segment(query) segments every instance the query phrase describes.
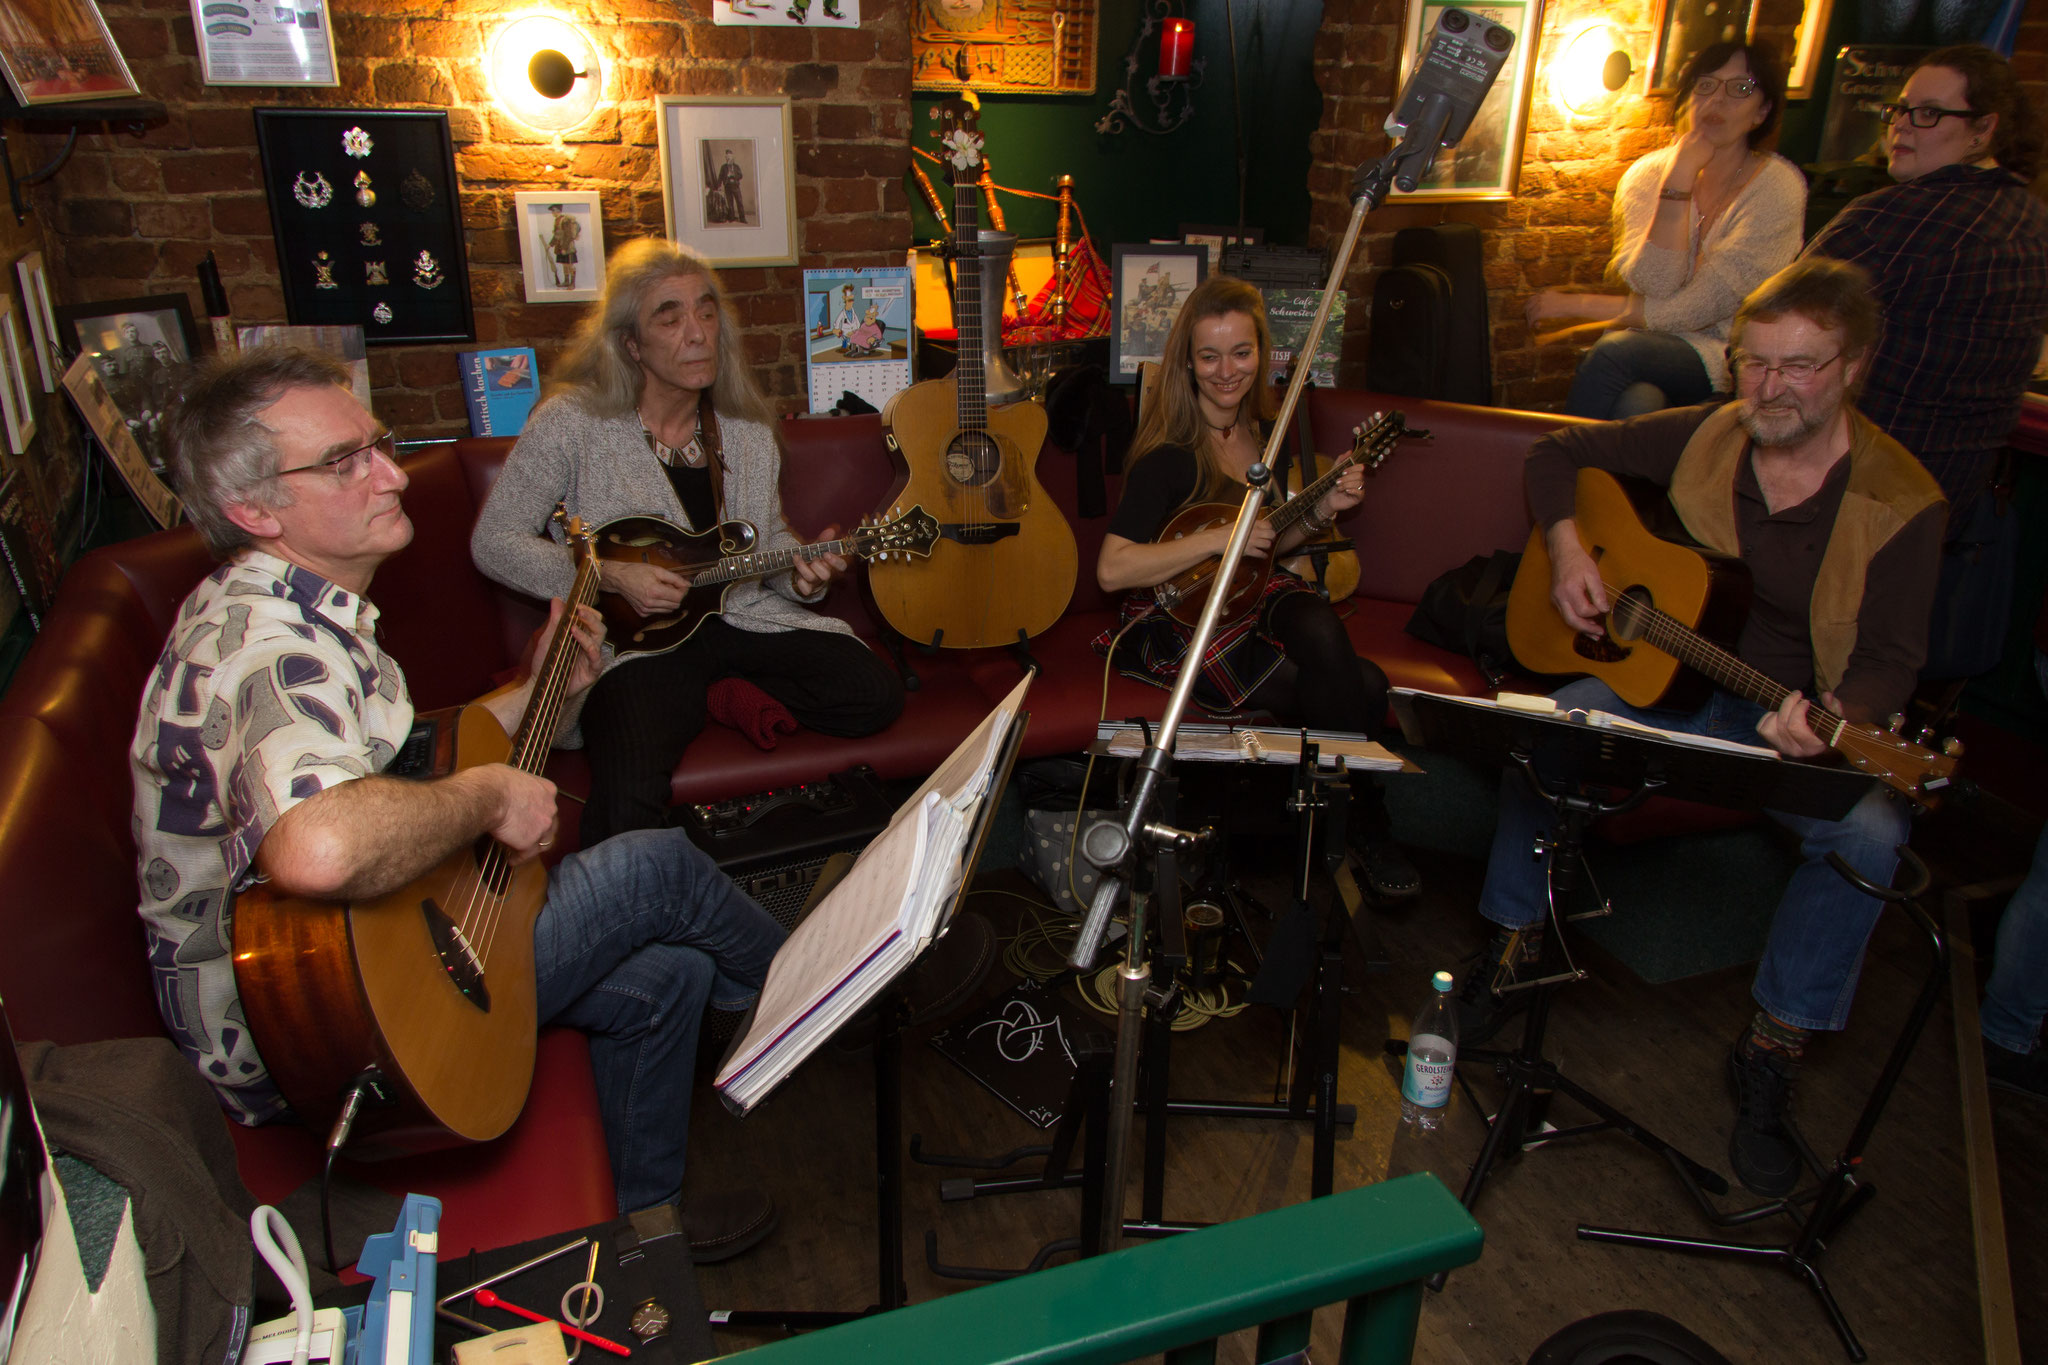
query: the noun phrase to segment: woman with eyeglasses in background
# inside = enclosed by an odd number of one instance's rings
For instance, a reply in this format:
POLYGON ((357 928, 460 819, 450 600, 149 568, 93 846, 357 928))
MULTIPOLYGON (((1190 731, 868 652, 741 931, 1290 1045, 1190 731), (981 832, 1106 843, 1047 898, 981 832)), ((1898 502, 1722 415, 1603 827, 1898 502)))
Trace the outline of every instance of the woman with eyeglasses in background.
POLYGON ((1998 661, 2010 599, 2013 524, 1985 494, 2019 413, 2022 394, 2039 360, 2048 313, 2048 208, 2029 188, 2041 162, 2042 131, 2006 60, 1991 49, 1967 44, 1939 49, 1919 59, 1895 102, 1882 106, 1883 146, 1894 185, 1855 199, 1818 233, 1806 252, 1854 262, 1869 272, 1885 321, 1858 403, 1861 411, 1919 458, 1941 485, 1950 503, 1947 542, 1925 677, 1947 679, 1971 676, 1998 661))
POLYGON ((1695 53, 1678 75, 1673 115, 1677 140, 1631 164, 1615 192, 1609 281, 1627 288, 1620 294, 1539 290, 1524 311, 1531 330, 1565 319, 1589 320, 1536 338, 1541 345, 1596 328, 1604 333, 1577 369, 1565 410, 1573 415, 1611 420, 1699 402, 1731 388, 1724 355, 1730 320, 1743 298, 1798 254, 1806 193, 1804 177, 1791 162, 1763 148, 1775 132, 1784 99, 1783 65, 1773 51, 1757 43, 1722 42, 1695 53))

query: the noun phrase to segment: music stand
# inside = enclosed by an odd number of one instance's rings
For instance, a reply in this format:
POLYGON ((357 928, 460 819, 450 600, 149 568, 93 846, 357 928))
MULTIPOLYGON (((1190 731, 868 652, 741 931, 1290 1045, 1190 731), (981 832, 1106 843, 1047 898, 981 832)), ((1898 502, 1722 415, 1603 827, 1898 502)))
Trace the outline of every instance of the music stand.
MULTIPOLYGON (((1585 713, 1531 712, 1475 700, 1395 688, 1391 702, 1408 741, 1486 766, 1507 758, 1556 814, 1556 828, 1531 854, 1549 853, 1553 905, 1561 903, 1575 883, 1585 831, 1596 816, 1630 809, 1654 793, 1745 810, 1769 808, 1826 820, 1846 815, 1876 779, 1849 768, 1822 767, 1740 752, 1713 742, 1588 722, 1585 713)), ((1540 1134, 1544 1143, 1614 1128, 1670 1161, 1689 1190, 1727 1194, 1727 1181, 1560 1072, 1542 1053, 1552 991, 1570 975, 1535 981, 1522 1043, 1515 1051, 1463 1049, 1460 1059, 1492 1063, 1508 1087, 1460 1199, 1469 1211, 1502 1150, 1521 1151, 1537 1121, 1535 1096, 1562 1092, 1599 1118, 1595 1123, 1540 1134)))

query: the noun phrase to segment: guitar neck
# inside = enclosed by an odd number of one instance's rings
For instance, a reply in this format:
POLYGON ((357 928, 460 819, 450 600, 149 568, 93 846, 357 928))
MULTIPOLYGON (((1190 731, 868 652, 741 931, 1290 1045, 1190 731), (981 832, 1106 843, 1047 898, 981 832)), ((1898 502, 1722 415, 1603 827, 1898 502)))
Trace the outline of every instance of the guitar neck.
POLYGON ((1335 485, 1339 477, 1356 462, 1356 450, 1335 461, 1323 475, 1303 488, 1301 492, 1281 505, 1269 518, 1277 538, 1309 515, 1311 511, 1335 485))
MULTIPOLYGON (((1640 638, 1703 674, 1720 687, 1774 711, 1792 691, 1658 609, 1637 612, 1645 627, 1640 638)), ((1815 735, 1831 745, 1836 745, 1847 721, 1822 708, 1815 699, 1807 720, 1815 735)))
POLYGON ((692 587, 716 585, 770 575, 791 567, 800 560, 811 560, 826 554, 856 555, 861 552, 859 536, 852 536, 830 541, 796 546, 780 550, 730 556, 720 559, 715 566, 693 573, 690 579, 692 587))
POLYGON ((976 180, 967 171, 954 170, 954 228, 953 247, 955 282, 954 308, 957 331, 956 397, 958 426, 961 431, 981 431, 987 427, 987 406, 983 356, 979 220, 976 180))
POLYGON ((586 544, 578 549, 578 570, 513 741, 508 764, 524 772, 538 775, 552 748, 574 671, 578 649, 572 627, 578 608, 595 603, 599 590, 599 563, 586 544))

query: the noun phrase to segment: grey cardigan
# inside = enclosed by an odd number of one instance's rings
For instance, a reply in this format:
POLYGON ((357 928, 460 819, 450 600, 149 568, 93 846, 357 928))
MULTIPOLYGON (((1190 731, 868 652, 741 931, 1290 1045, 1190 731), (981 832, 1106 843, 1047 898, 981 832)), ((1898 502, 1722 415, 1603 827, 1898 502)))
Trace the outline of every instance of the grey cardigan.
MULTIPOLYGON (((689 523, 665 471, 649 447, 636 413, 614 418, 592 415, 573 393, 549 398, 532 413, 490 493, 471 537, 471 551, 479 570, 502 584, 539 598, 564 596, 574 581, 573 561, 548 521, 558 501, 593 527, 625 516, 654 515, 682 526, 689 523)), ((776 550, 800 544, 782 517, 778 486, 780 457, 772 430, 758 423, 721 416, 719 426, 724 462, 725 517, 749 522, 757 532, 759 549, 776 550)), ((851 634, 845 622, 804 609, 805 598, 797 596, 790 573, 730 584, 725 595, 725 619, 736 628, 757 632, 809 629, 851 634)))

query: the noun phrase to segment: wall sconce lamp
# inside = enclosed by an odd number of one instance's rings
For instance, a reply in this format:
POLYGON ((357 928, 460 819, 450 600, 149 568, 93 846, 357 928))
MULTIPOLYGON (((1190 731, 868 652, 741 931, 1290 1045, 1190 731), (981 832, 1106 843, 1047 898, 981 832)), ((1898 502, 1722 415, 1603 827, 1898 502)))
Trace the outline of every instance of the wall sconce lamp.
POLYGON ((1588 21, 1564 43, 1550 69, 1551 90, 1558 109, 1568 118, 1584 118, 1597 113, 1632 79, 1633 66, 1620 32, 1612 25, 1600 20, 1588 21))
POLYGON ((1171 15, 1171 0, 1149 0, 1142 13, 1142 22, 1124 59, 1124 85, 1114 93, 1108 110, 1094 125, 1098 134, 1115 135, 1128 125, 1148 134, 1162 135, 1178 129, 1194 115, 1193 91, 1200 83, 1205 62, 1192 58, 1195 25, 1190 19, 1171 15), (1141 57, 1154 30, 1159 30, 1156 73, 1143 84, 1154 111, 1153 123, 1148 123, 1133 102, 1130 92, 1137 79, 1141 57))
POLYGON ((603 86, 596 46, 578 27, 552 15, 529 15, 506 26, 491 43, 489 62, 491 86, 498 104, 522 122, 542 131, 559 131, 577 126, 591 116, 603 86))

